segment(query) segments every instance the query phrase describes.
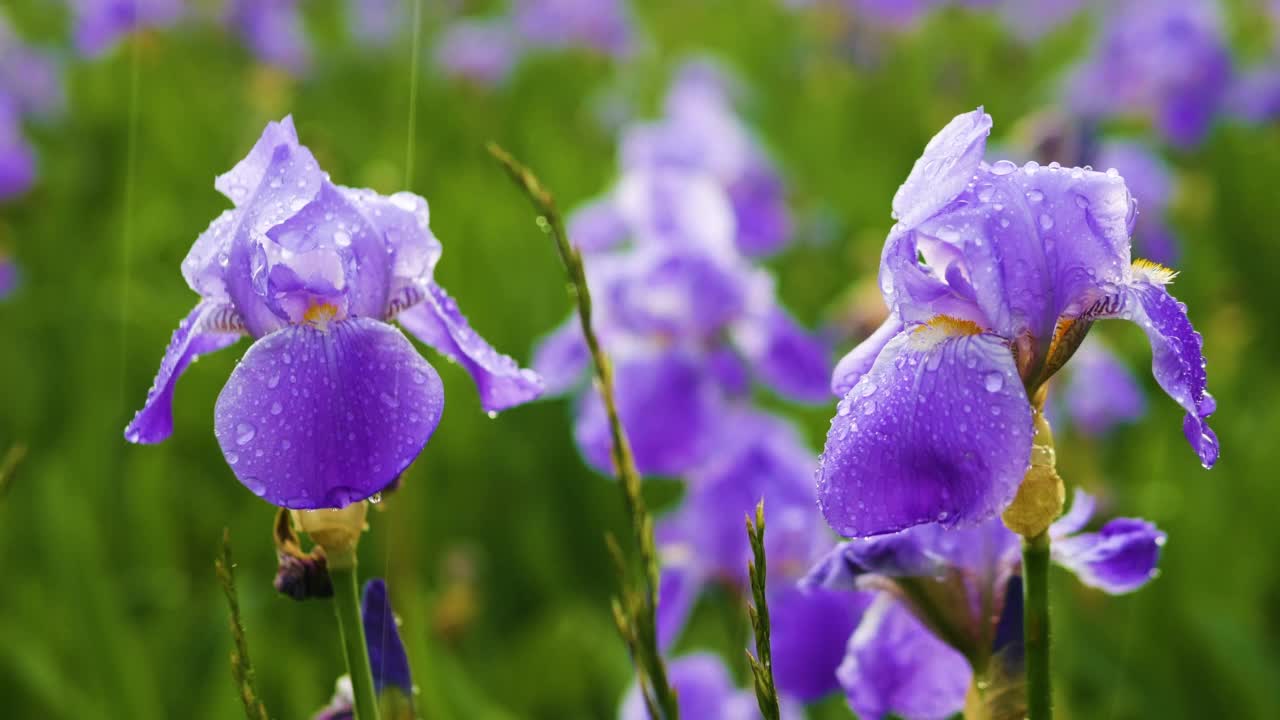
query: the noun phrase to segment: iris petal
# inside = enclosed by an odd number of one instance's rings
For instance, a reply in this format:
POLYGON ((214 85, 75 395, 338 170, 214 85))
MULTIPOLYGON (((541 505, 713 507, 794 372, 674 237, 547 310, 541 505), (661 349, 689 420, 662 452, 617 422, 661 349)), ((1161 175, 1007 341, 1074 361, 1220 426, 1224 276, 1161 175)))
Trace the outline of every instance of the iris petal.
POLYGON ((992 123, 992 118, 980 109, 957 116, 931 139, 906 180, 895 194, 892 205, 896 219, 906 228, 912 228, 949 203, 962 191, 981 162, 992 123))
POLYGON ((1031 409, 1007 344, 989 334, 955 334, 942 327, 920 326, 900 334, 884 348, 870 371, 843 397, 829 432, 818 475, 819 504, 830 525, 844 536, 867 537, 935 521, 947 526, 973 525, 993 516, 1011 501, 1028 465, 1032 436, 1031 409))
POLYGON ((207 300, 198 304, 176 329, 163 358, 155 379, 143 406, 125 429, 125 439, 135 443, 159 443, 171 435, 173 427, 172 400, 175 386, 182 373, 199 355, 222 349, 236 342, 244 332, 226 321, 236 315, 228 304, 207 300))
POLYGON ((863 612, 870 603, 871 594, 814 589, 807 591, 788 586, 770 592, 769 605, 771 620, 771 646, 773 657, 773 670, 778 688, 785 695, 807 703, 820 698, 840 687, 835 673, 844 657, 847 640, 857 627, 863 612))
POLYGON ((386 584, 381 578, 373 578, 364 585, 362 601, 362 619, 376 692, 381 693, 387 686, 399 688, 407 697, 412 695, 412 683, 407 656, 401 640, 394 615, 388 598, 386 584))
POLYGON ((1087 533, 1054 540, 1051 551, 1055 562, 1073 571, 1082 582, 1112 594, 1121 594, 1135 591, 1155 576, 1155 570, 1166 535, 1153 524, 1144 520, 1132 518, 1118 518, 1108 522, 1098 533, 1087 533))
POLYGON ((535 347, 533 354, 532 369, 544 379, 546 394, 551 395, 560 395, 572 389, 582 381, 590 362, 589 350, 583 338, 579 318, 574 315, 541 339, 535 347))
POLYGON ((878 329, 842 358, 837 364, 832 374, 831 389, 837 396, 842 397, 869 371, 885 346, 902 332, 903 324, 895 315, 890 315, 878 329))
POLYGON ((946 718, 962 710, 972 671, 962 655, 929 632, 907 609, 887 594, 882 594, 868 609, 859 626, 849 640, 846 655, 837 672, 838 679, 857 715, 862 718, 882 718, 891 713, 910 718, 946 718))
POLYGON ((352 318, 320 330, 307 325, 291 326, 259 339, 244 356, 220 394, 215 409, 215 434, 234 473, 249 489, 273 504, 298 509, 341 507, 369 497, 389 486, 421 452, 441 418, 444 394, 439 376, 400 332, 390 325, 366 318, 352 318))
POLYGON ((775 306, 760 319, 750 331, 736 333, 735 338, 761 381, 782 395, 800 402, 824 402, 829 396, 829 380, 831 376, 830 347, 822 338, 805 330, 785 311, 775 306))
POLYGON ((497 412, 539 397, 544 389, 542 379, 533 371, 522 368, 510 357, 497 351, 472 329, 454 301, 440 286, 433 283, 427 286, 423 302, 401 313, 398 318, 402 325, 420 340, 463 366, 475 381, 483 408, 489 412, 497 412))

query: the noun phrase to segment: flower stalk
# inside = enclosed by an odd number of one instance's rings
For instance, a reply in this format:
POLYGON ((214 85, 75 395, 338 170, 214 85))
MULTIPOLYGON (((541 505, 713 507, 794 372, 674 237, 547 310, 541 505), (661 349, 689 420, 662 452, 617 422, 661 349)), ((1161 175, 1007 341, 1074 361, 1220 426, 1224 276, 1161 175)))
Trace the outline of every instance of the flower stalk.
POLYGON ((635 564, 627 563, 616 543, 610 539, 610 548, 619 560, 622 589, 619 597, 614 599, 613 610, 619 632, 627 643, 638 675, 639 685, 650 715, 655 720, 675 720, 679 715, 675 690, 670 686, 656 635, 656 613, 659 572, 652 520, 641 492, 641 479, 617 410, 612 367, 592 324, 592 304, 583 259, 580 252, 570 243, 553 196, 529 169, 496 144, 490 142, 488 150, 529 199, 538 215, 537 226, 552 238, 569 277, 569 288, 579 316, 582 332, 592 360, 596 385, 606 411, 612 445, 611 454, 629 519, 638 556, 635 564))
POLYGON ((250 657, 235 586, 234 565, 231 549, 229 529, 224 529, 221 552, 215 561, 215 571, 228 603, 229 613, 229 624, 234 643, 230 656, 230 663, 233 677, 239 690, 247 720, 269 720, 269 715, 257 694, 255 682, 255 676, 250 657))
POLYGON ((379 708, 361 615, 360 601, 356 571, 356 564, 339 567, 329 566, 334 588, 334 603, 348 671, 352 684, 356 720, 379 720, 379 708))
POLYGON ((749 564, 749 574, 753 600, 747 607, 755 637, 756 655, 747 650, 748 660, 753 677, 758 706, 765 720, 780 720, 780 706, 772 670, 770 617, 766 593, 767 569, 764 539, 765 528, 764 503, 762 498, 756 508, 754 521, 748 514, 746 521, 746 528, 754 559, 749 564))

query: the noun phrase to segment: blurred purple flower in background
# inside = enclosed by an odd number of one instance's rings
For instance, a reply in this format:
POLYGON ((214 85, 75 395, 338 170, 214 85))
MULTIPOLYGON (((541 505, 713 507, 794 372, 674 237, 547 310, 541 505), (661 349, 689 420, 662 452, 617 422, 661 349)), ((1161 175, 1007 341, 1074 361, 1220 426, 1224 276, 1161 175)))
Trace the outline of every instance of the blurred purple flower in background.
POLYGON ((1207 0, 1126 0, 1111 5, 1104 14, 1101 35, 1089 55, 1069 76, 1065 90, 1066 104, 1077 114, 1089 118, 1136 115, 1146 117, 1171 144, 1184 148, 1196 145, 1204 138, 1222 107, 1232 76, 1232 62, 1216 4, 1207 0))
MULTIPOLYGON (((736 688, 722 659, 713 653, 701 652, 677 658, 668 663, 669 680, 677 693, 680 717, 708 720, 752 720, 760 717, 755 696, 751 690, 736 688)), ((619 710, 619 720, 645 720, 649 715, 638 687, 632 686, 624 697, 619 710)), ((783 720, 801 720, 804 716, 802 708, 786 702, 781 707, 783 720)))
POLYGON ((300 8, 300 0, 231 0, 227 12, 227 21, 241 36, 246 45, 262 62, 282 68, 296 74, 302 74, 311 63, 310 42, 306 35, 300 8))
POLYGON ((12 258, 0 252, 0 300, 6 299, 16 290, 19 280, 19 274, 17 266, 12 258))
MULTIPOLYGON (((972 528, 949 529, 937 524, 920 525, 892 535, 841 543, 816 565, 802 583, 805 588, 850 591, 859 596, 875 596, 851 637, 837 676, 854 710, 863 718, 881 718, 892 712, 907 718, 945 718, 964 709, 965 695, 975 671, 988 678, 1020 674, 1021 600, 1019 538, 996 517, 972 528), (994 660, 1002 664, 998 674, 989 666, 994 660)), ((1097 532, 1081 532, 1093 516, 1094 498, 1077 489, 1070 511, 1051 526, 1053 561, 1075 573, 1083 583, 1112 594, 1133 592, 1154 577, 1165 534, 1147 521, 1125 518, 1110 520, 1097 532)))
POLYGON ((244 333, 256 339, 221 391, 215 411, 215 434, 234 473, 246 487, 273 504, 299 509, 339 507, 368 497, 391 485, 423 448, 440 420, 444 397, 439 375, 389 321, 396 319, 421 340, 464 367, 475 379, 483 407, 492 413, 537 398, 542 388, 540 377, 497 352, 471 329, 453 301, 431 278, 442 247, 429 229, 427 203, 420 197, 404 192, 389 196, 334 185, 296 135, 291 118, 269 125, 248 156, 214 183, 236 206, 222 213, 197 240, 182 265, 183 276, 202 299, 175 332, 147 400, 124 433, 129 442, 158 443, 172 433, 172 395, 178 377, 198 355, 231 346, 244 333))
POLYGON ((1046 409, 1056 413, 1063 413, 1072 426, 1087 435, 1098 437, 1106 435, 1117 425, 1136 421, 1144 415, 1146 410, 1146 399, 1142 389, 1132 371, 1100 340, 1090 336, 1084 340, 1068 365, 1064 368, 1062 381, 1050 389, 1050 404, 1046 409))
POLYGON ((25 194, 34 182, 36 174, 36 162, 34 150, 23 134, 20 116, 13 101, 0 94, 0 202, 25 194))
POLYGON ((29 120, 47 120, 62 111, 65 101, 60 67, 52 52, 25 44, 11 26, 6 16, 0 12, 0 201, 11 199, 26 193, 36 180, 36 160, 35 151, 23 133, 23 123, 29 120))
POLYGON ((513 69, 523 51, 518 36, 507 17, 498 17, 490 19, 469 19, 456 21, 446 28, 438 38, 434 52, 437 65, 447 74, 484 86, 497 85, 504 81, 513 69))
POLYGON ((832 389, 842 398, 829 432, 818 476, 819 500, 826 519, 842 535, 864 538, 934 521, 947 526, 971 526, 994 516, 1011 501, 1030 461, 1033 412, 1028 398, 1068 359, 1094 320, 1124 318, 1142 326, 1153 347, 1153 372, 1161 387, 1186 410, 1184 433, 1206 467, 1217 461, 1218 440, 1205 421, 1216 407, 1206 388, 1202 339, 1190 324, 1185 307, 1165 290, 1175 273, 1148 261, 1131 262, 1129 241, 1135 205, 1118 173, 982 161, 992 119, 980 110, 959 116, 931 140, 892 202, 897 221, 884 245, 880 274, 881 289, 892 314, 882 327, 838 363, 832 389))
POLYGON ((81 55, 95 57, 103 54, 122 37, 139 29, 168 27, 175 24, 185 13, 183 0, 67 0, 74 14, 74 30, 75 46, 81 55))
POLYGON ((388 45, 404 27, 410 24, 411 20, 406 11, 406 3, 402 0, 347 0, 347 18, 352 35, 362 44, 372 47, 379 47, 388 45))

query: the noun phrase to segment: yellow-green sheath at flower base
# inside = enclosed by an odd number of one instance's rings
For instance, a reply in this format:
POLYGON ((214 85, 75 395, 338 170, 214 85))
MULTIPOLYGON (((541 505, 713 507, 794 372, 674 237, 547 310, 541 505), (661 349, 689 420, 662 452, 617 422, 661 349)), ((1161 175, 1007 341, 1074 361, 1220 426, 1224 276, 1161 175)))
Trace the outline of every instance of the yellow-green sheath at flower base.
POLYGON ((623 585, 620 597, 614 599, 613 610, 616 624, 628 647, 636 667, 640 689, 650 716, 656 720, 674 720, 679 714, 675 692, 668 682, 666 668, 657 644, 656 621, 658 566, 652 520, 641 493, 641 479, 618 413, 611 364, 592 325, 592 304, 583 260, 579 251, 570 243, 553 197, 532 172, 499 146, 491 142, 487 148, 529 199, 538 213, 537 226, 553 239, 569 277, 569 288, 577 309, 583 335, 592 359, 596 384, 607 415, 612 445, 611 454, 630 521, 638 556, 638 569, 628 562, 615 542, 609 542, 618 562, 623 585), (641 581, 635 582, 637 571, 641 581))

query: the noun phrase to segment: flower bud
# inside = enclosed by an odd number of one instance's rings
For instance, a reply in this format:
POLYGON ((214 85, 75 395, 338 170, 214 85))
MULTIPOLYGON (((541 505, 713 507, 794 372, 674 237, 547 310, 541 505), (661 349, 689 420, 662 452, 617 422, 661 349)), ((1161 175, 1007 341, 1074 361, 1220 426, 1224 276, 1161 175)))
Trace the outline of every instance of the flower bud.
POLYGON ((1057 472, 1052 432, 1043 412, 1038 411, 1034 413, 1035 433, 1031 454, 1031 464, 1012 503, 1005 510, 1002 517, 1007 528, 1027 539, 1033 538, 1043 533, 1062 512, 1065 502, 1065 491, 1063 483, 1057 472))

